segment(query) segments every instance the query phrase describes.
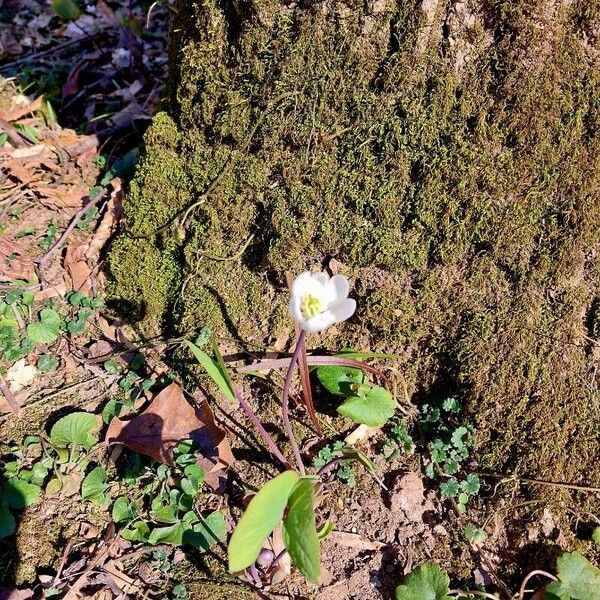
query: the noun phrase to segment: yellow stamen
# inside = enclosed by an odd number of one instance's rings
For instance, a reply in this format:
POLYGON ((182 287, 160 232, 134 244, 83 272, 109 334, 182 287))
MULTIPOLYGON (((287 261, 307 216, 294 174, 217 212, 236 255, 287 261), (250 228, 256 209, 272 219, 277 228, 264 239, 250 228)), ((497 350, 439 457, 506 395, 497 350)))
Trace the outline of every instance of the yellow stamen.
POLYGON ((311 295, 307 295, 302 298, 301 303, 301 310, 303 315, 307 320, 314 317, 321 312, 321 307, 322 307, 320 299, 318 297, 311 295))

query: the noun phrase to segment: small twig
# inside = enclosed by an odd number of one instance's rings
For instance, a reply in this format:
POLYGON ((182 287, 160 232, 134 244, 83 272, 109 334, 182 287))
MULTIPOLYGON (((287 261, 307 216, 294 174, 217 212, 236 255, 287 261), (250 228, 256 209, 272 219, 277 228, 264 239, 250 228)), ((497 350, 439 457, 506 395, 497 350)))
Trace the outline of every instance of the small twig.
POLYGON ((241 257, 244 253, 254 238, 255 234, 251 233, 238 251, 234 254, 230 256, 222 257, 214 255, 209 254, 202 251, 198 251, 198 254, 210 260, 221 262, 227 262, 235 260, 241 257))
POLYGON ((56 390, 50 389, 43 390, 36 394, 36 396, 33 400, 29 401, 24 404, 27 407, 34 405, 42 401, 47 402, 60 396, 74 391, 79 388, 92 383, 101 378, 97 376, 95 376, 65 386, 56 390))
POLYGON ((520 508, 534 504, 539 504, 545 502, 542 500, 532 500, 497 508, 494 511, 484 522, 481 527, 484 531, 489 524, 491 520, 495 518, 499 513, 520 508))
POLYGON ((30 145, 26 140, 19 132, 18 130, 7 121, 0 118, 0 131, 4 131, 7 135, 12 144, 18 147, 24 147, 30 145))
POLYGON ((25 323, 24 323, 22 318, 17 309, 15 304, 14 303, 10 305, 13 313, 18 324, 19 328, 21 331, 25 329, 25 323))
POLYGON ((105 34, 96 33, 98 34, 90 35, 84 38, 78 38, 64 42, 46 50, 38 52, 19 58, 19 59, 1 66, 2 71, 18 66, 24 63, 30 62, 42 57, 58 52, 68 47, 80 44, 89 41, 91 41, 105 34))
POLYGON ((56 587, 61 578, 62 573, 71 550, 73 543, 71 539, 67 544, 63 552, 59 566, 55 576, 52 582, 52 586, 56 587))
POLYGON ((0 374, 0 390, 5 398, 9 406, 13 412, 17 415, 19 414, 21 407, 20 403, 17 400, 7 384, 0 374))
POLYGON ((566 508, 567 512, 571 513, 574 517, 576 517, 578 521, 585 515, 586 515, 598 525, 600 525, 600 520, 597 516, 590 512, 584 511, 576 511, 570 508, 566 508))
POLYGON ((299 447, 294 436, 289 417, 289 394, 294 371, 305 342, 305 331, 301 330, 299 337, 298 335, 296 346, 289 365, 284 385, 282 401, 282 414, 284 426, 299 469, 303 476, 305 471, 299 447))
POLYGON ((500 474, 485 472, 475 472, 475 474, 482 477, 486 477, 504 480, 500 483, 504 483, 512 481, 516 481, 529 484, 548 486, 596 493, 600 493, 600 487, 587 486, 563 482, 558 482, 522 477, 515 475, 509 475, 509 476, 500 474))
MULTIPOLYGON (((157 235, 162 231, 177 222, 179 228, 185 229, 187 220, 193 211, 204 203, 212 192, 220 182, 222 178, 232 167, 241 153, 251 145, 254 136, 265 120, 267 116, 274 106, 284 99, 295 94, 295 92, 285 92, 272 99, 267 105, 251 129, 244 143, 226 158, 215 176, 201 195, 199 195, 198 199, 183 207, 176 212, 150 234, 128 234, 133 239, 145 239, 157 235), (180 215, 184 216, 179 220, 180 215)), ((169 8, 170 4, 165 6, 169 8)))
POLYGON ((92 570, 98 566, 102 565, 113 549, 119 538, 117 535, 115 538, 92 558, 90 562, 82 573, 70 588, 66 590, 66 593, 63 597, 64 600, 75 600, 80 597, 79 592, 81 588, 85 585, 92 570))
POLYGON ((520 587, 518 595, 513 596, 513 598, 517 598, 519 600, 523 600, 526 589, 526 585, 533 576, 540 575, 546 577, 554 581, 558 580, 554 575, 542 570, 534 570, 527 575, 523 581, 520 587))
POLYGON ((71 233, 75 228, 80 219, 94 206, 106 198, 108 192, 105 190, 92 199, 82 208, 78 211, 71 221, 66 229, 60 237, 46 253, 37 261, 39 270, 42 271, 51 257, 61 248, 71 233))

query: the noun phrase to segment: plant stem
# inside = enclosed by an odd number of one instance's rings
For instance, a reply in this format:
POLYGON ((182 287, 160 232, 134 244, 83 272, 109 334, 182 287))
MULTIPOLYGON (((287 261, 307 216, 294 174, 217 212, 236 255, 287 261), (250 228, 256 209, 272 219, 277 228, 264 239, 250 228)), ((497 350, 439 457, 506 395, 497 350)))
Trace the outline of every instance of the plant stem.
POLYGON ((68 226, 61 236, 41 258, 37 262, 39 271, 42 271, 51 257, 61 248, 84 214, 103 200, 108 196, 108 191, 104 190, 94 198, 89 200, 87 204, 80 209, 72 219, 68 226))
POLYGON ((459 590, 451 590, 448 595, 459 599, 465 596, 478 596, 489 599, 494 600, 499 600, 499 596, 478 590, 465 590, 467 591, 459 590))
POLYGON ((305 331, 302 329, 297 339, 296 346, 289 365, 285 380, 282 401, 282 413, 284 426, 298 466, 301 474, 305 475, 305 469, 302 460, 299 448, 294 436, 289 417, 289 394, 294 371, 305 342, 305 331))
POLYGON ((554 575, 542 570, 534 570, 527 575, 523 581, 520 588, 518 595, 514 596, 519 600, 523 600, 526 589, 527 584, 532 577, 536 575, 540 575, 548 578, 554 581, 558 580, 554 575))
POLYGON ((548 486, 595 493, 600 493, 600 487, 590 486, 564 482, 560 482, 523 477, 515 475, 505 475, 488 472, 474 472, 477 476, 498 479, 502 480, 501 483, 507 483, 513 481, 529 484, 548 486))
POLYGON ((287 469, 292 468, 289 462, 283 455, 270 435, 265 429, 257 416, 241 394, 236 391, 235 394, 238 402, 247 416, 256 428, 271 452, 287 469))

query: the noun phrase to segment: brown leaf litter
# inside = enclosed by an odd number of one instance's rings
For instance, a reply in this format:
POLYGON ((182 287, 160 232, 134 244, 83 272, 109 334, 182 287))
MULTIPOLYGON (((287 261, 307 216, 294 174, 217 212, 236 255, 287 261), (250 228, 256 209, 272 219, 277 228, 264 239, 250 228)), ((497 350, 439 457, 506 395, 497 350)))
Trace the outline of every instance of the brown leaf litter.
POLYGON ((157 395, 146 410, 126 422, 116 417, 112 420, 106 433, 105 440, 110 444, 118 443, 170 466, 174 466, 173 448, 182 440, 191 439, 198 443, 200 450, 197 463, 204 469, 206 482, 216 490, 224 483, 224 470, 232 464, 234 459, 224 431, 215 424, 213 414, 205 398, 201 399, 199 406, 192 406, 186 399, 180 385, 174 382, 157 395))

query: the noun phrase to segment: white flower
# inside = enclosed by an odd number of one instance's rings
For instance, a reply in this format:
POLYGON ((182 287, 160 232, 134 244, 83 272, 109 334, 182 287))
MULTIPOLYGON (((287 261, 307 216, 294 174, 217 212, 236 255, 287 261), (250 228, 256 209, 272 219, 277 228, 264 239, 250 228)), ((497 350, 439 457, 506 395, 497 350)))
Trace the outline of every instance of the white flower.
POLYGON ((348 298, 349 286, 347 278, 338 274, 330 278, 325 272, 313 273, 306 271, 298 276, 292 284, 289 308, 292 316, 305 332, 315 332, 322 331, 332 325, 346 320, 352 316, 356 308, 356 300, 348 298))

